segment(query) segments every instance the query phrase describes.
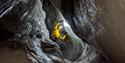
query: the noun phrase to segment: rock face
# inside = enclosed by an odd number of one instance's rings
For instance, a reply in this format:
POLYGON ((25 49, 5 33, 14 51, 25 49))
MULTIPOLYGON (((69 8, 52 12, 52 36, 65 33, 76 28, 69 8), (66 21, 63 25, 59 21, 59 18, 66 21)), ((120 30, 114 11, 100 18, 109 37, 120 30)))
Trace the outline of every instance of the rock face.
POLYGON ((99 21, 100 21, 100 17, 99 19, 96 6, 94 0, 70 0, 68 1, 50 0, 9 0, 7 1, 1 0, 0 7, 0 32, 1 34, 0 39, 2 44, 7 43, 15 43, 15 42, 21 45, 26 49, 28 58, 34 63, 104 63, 105 61, 104 57, 101 55, 100 51, 99 51, 94 47, 96 44, 94 41, 95 36, 100 33, 101 30, 102 32, 102 27, 99 21), (54 30, 52 29, 55 21, 60 22, 64 31, 68 37, 63 41, 60 40, 54 37, 51 37, 51 32, 54 30))
POLYGON ((102 35, 99 39, 99 43, 102 48, 107 52, 110 57, 112 61, 112 63, 125 63, 124 57, 125 59, 125 53, 124 55, 125 51, 125 28, 124 30, 125 26, 125 22, 124 19, 125 21, 124 15, 125 17, 125 11, 124 13, 125 9, 125 0, 101 0, 101 1, 100 3, 103 9, 104 14, 103 14, 102 18, 103 16, 103 22, 105 29, 104 35, 102 35))

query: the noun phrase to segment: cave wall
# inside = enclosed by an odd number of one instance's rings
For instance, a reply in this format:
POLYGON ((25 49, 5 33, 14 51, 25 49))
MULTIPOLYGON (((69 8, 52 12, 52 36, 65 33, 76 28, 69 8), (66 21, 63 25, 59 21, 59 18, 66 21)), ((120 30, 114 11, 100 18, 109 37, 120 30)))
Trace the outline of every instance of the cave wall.
MULTIPOLYGON (((125 0, 104 0, 100 2, 100 3, 102 7, 104 12, 102 17, 103 19, 103 24, 105 28, 104 35, 101 36, 98 41, 99 44, 105 51, 109 56, 112 61, 112 63, 125 63, 125 37, 125 20, 124 22, 125 18, 125 0)), ((17 51, 6 48, 0 48, 0 63, 28 63, 28 62, 25 52, 21 50, 17 50, 17 51)))
POLYGON ((103 24, 105 28, 104 35, 99 38, 99 43, 101 47, 105 50, 111 59, 112 61, 112 63, 125 63, 125 0, 101 0, 101 2, 100 3, 103 9, 103 14, 102 19, 103 17, 103 24))

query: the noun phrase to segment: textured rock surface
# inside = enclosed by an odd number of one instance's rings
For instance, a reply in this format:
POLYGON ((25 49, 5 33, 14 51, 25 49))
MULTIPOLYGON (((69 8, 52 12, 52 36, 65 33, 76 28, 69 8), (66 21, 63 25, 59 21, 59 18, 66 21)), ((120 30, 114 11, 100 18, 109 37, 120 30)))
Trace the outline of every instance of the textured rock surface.
MULTIPOLYGON (((32 60, 32 62, 39 63, 56 63, 54 62, 61 63, 65 63, 64 59, 65 61, 66 59, 66 63, 72 63, 70 62, 77 63, 103 63, 103 60, 101 55, 99 51, 98 51, 92 46, 97 44, 93 40, 95 37, 102 29, 100 22, 99 23, 100 20, 98 16, 97 9, 95 5, 95 1, 93 0, 78 0, 60 1, 55 0, 53 1, 49 0, 43 1, 45 2, 38 0, 30 0, 32 1, 26 0, 20 0, 22 1, 14 0, 9 0, 5 2, 7 3, 5 4, 0 4, 1 5, 0 10, 1 8, 0 15, 0 23, 1 43, 7 42, 5 43, 15 42, 19 43, 25 47, 27 51, 28 58, 32 60), (63 50, 62 49, 57 41, 50 38, 50 32, 52 31, 52 27, 55 20, 62 22, 60 21, 62 21, 65 26, 64 25, 64 30, 65 30, 70 39, 67 40, 65 44, 62 44, 67 47, 63 50), (74 43, 79 43, 76 45, 74 45, 74 43), (91 44, 92 45, 87 45, 87 43, 91 44), (58 12, 56 8, 60 8, 58 10, 58 12), (3 37, 7 39, 5 39, 3 41, 3 37), (45 11, 43 11, 43 6, 44 8, 45 11), (47 2, 46 1, 49 1, 49 3, 47 2), (69 44, 69 45, 67 44, 68 42, 69 44), (68 22, 67 24, 65 23, 68 22), (44 6, 43 4, 44 2, 44 6), (70 27, 69 25, 70 23, 70 27)), ((4 2, 6 1, 2 1, 0 2, 4 2)))

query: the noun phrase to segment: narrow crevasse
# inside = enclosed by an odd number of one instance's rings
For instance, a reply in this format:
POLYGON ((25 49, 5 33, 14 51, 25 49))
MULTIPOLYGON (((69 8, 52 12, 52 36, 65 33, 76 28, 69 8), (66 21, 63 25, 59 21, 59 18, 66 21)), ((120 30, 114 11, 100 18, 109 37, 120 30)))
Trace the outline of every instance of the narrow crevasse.
POLYGON ((6 31, 11 32, 10 37, 5 37, 7 38, 6 41, 9 42, 16 42, 22 44, 25 49, 26 49, 28 58, 33 62, 31 63, 104 63, 105 61, 105 56, 99 51, 95 48, 96 43, 94 39, 96 36, 97 35, 102 32, 103 28, 100 22, 100 18, 98 16, 98 12, 94 0, 67 0, 69 1, 61 0, 10 0, 6 1, 0 1, 3 3, 0 3, 0 25, 0 29, 2 29, 6 31), (56 33, 54 34, 58 36, 53 36, 51 33, 55 30, 53 30, 55 23, 59 23, 59 26, 55 32, 56 33), (60 39, 63 38, 63 40, 60 39), (60 38, 57 37, 59 36, 60 38), (61 38, 60 36, 61 34, 61 38))

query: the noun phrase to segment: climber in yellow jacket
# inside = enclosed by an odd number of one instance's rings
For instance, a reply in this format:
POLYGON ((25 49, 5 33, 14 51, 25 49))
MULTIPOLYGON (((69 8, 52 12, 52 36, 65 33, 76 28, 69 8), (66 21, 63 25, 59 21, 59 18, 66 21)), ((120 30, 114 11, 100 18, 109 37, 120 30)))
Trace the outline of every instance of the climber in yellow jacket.
POLYGON ((53 30, 51 34, 51 37, 54 37, 58 39, 59 40, 63 40, 61 41, 65 40, 66 36, 66 33, 65 35, 61 35, 61 32, 60 23, 56 22, 53 28, 53 30))

